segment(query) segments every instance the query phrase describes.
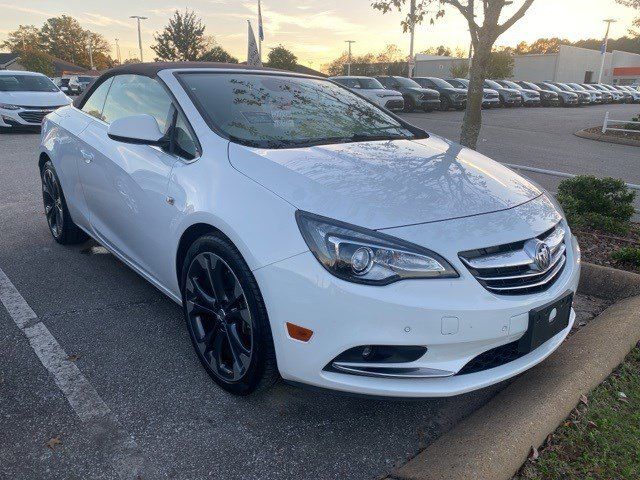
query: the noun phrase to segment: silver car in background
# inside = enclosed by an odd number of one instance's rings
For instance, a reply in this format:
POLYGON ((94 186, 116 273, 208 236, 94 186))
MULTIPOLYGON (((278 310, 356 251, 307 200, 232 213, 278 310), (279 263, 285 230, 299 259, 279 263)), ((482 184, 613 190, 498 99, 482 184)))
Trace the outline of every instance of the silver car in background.
POLYGON ((392 111, 402 111, 404 108, 404 100, 402 94, 398 91, 387 89, 375 78, 363 76, 336 76, 329 79, 365 97, 377 105, 392 111))

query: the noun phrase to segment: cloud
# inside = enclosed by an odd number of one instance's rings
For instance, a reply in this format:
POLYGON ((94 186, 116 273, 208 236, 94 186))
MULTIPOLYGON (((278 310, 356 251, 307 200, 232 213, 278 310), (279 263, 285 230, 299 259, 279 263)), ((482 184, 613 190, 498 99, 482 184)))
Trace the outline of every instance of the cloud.
POLYGON ((91 13, 85 12, 84 16, 81 20, 82 23, 86 23, 97 26, 109 26, 116 25, 131 28, 133 24, 132 23, 98 14, 91 13))
POLYGON ((0 9, 7 9, 23 13, 26 13, 34 15, 49 17, 54 17, 58 15, 57 13, 49 12, 37 9, 25 7, 21 7, 10 4, 4 3, 0 3, 0 9))
MULTIPOLYGON (((283 26, 293 26, 309 30, 326 30, 335 33, 343 34, 361 32, 365 30, 365 26, 351 22, 340 16, 338 12, 333 10, 327 10, 314 13, 308 13, 297 15, 292 15, 275 11, 264 5, 261 9, 266 32, 273 35, 283 30, 283 26)), ((246 19, 248 15, 257 15, 257 5, 245 3, 243 6, 247 11, 247 13, 217 13, 211 15, 246 19)))

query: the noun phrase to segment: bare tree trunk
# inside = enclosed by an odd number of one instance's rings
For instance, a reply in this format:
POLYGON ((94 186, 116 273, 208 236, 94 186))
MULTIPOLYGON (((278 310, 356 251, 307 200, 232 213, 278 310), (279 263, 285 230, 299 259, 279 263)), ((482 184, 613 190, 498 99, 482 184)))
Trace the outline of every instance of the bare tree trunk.
POLYGON ((491 44, 480 40, 474 49, 472 64, 471 69, 466 108, 460 136, 460 143, 469 148, 475 149, 480 132, 482 123, 482 114, 483 84, 491 52, 491 44))

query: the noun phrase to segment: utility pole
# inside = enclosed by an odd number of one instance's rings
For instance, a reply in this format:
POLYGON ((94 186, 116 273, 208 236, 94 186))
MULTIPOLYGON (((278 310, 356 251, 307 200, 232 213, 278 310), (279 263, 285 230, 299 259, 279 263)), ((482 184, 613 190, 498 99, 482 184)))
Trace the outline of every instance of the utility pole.
POLYGON ((91 70, 95 70, 95 67, 93 61, 92 45, 91 34, 89 34, 88 37, 88 47, 90 63, 90 68, 91 70))
POLYGON ((602 83, 602 78, 604 67, 606 55, 606 50, 608 41, 608 37, 611 23, 615 23, 617 21, 614 19, 605 19, 604 21, 607 25, 605 36, 601 48, 601 53, 602 57, 601 60, 601 64, 598 79, 598 83, 602 83))
POLYGON ((116 54, 118 61, 119 64, 121 64, 121 57, 119 43, 118 44, 119 40, 118 38, 115 38, 116 50, 116 54))
POLYGON ((348 43, 348 57, 347 72, 347 76, 350 76, 351 74, 352 53, 352 52, 351 48, 353 43, 355 43, 355 41, 351 40, 347 40, 346 43, 348 43))
POLYGON ((408 77, 411 78, 413 77, 413 72, 415 63, 414 54, 414 44, 415 22, 415 16, 416 0, 411 0, 410 7, 410 47, 408 63, 408 77))
POLYGON ((130 18, 137 19, 138 38, 139 48, 140 57, 140 61, 143 62, 143 54, 141 36, 141 20, 145 20, 149 18, 148 17, 140 16, 136 16, 135 15, 128 17, 130 18))

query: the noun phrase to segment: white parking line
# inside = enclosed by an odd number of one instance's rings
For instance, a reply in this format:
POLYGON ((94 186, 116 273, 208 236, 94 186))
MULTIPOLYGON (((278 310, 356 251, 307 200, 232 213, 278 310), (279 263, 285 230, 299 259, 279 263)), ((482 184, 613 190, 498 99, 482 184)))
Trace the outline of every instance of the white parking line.
POLYGON ((91 384, 80 371, 44 324, 40 320, 3 271, 0 268, 0 300, 15 323, 27 338, 32 348, 43 365, 53 377, 56 384, 80 419, 86 424, 88 437, 97 441, 103 445, 100 453, 108 456, 117 475, 123 479, 133 479, 141 472, 144 461, 133 438, 127 433, 91 384))
POLYGON ((0 300, 18 327, 27 337, 31 346, 43 365, 53 376, 56 384, 64 394, 71 406, 82 421, 86 421, 99 417, 104 417, 110 414, 110 410, 87 379, 82 374, 76 365, 68 359, 68 356, 44 324, 39 321, 36 315, 3 271, 0 268, 0 300))

